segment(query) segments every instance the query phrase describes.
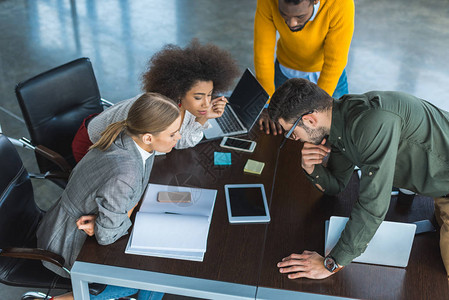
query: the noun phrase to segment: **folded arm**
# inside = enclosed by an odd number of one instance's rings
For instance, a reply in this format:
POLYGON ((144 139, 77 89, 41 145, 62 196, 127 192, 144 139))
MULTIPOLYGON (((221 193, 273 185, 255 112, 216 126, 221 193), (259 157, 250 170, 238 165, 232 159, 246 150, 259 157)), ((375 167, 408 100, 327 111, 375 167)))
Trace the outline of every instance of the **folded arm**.
POLYGON ((118 179, 114 179, 109 181, 104 187, 97 192, 97 196, 95 200, 98 206, 98 213, 95 222, 95 236, 99 244, 105 245, 113 243, 122 236, 126 234, 131 224, 129 216, 129 211, 134 208, 138 201, 133 200, 135 197, 135 191, 129 184, 122 180, 118 179))

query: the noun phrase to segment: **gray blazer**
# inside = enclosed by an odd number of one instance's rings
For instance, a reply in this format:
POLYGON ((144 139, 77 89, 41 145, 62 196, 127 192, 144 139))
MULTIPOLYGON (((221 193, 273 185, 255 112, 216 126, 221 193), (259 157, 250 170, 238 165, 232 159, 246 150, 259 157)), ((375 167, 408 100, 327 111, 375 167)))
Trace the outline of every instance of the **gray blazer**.
MULTIPOLYGON (((131 137, 122 132, 106 151, 95 149, 88 152, 86 156, 79 162, 72 172, 68 184, 61 197, 48 211, 41 222, 37 231, 38 247, 52 251, 64 257, 66 269, 71 269, 82 247, 87 235, 84 231, 77 229, 76 222, 80 216, 90 214, 96 214, 95 236, 99 244, 105 245, 110 244, 126 234, 131 224, 127 214, 138 202, 141 198, 148 182, 154 158, 154 154, 147 160, 145 170, 143 166, 141 155, 131 137)), ((67 273, 50 263, 42 262, 47 268, 64 277, 70 277, 67 273)))

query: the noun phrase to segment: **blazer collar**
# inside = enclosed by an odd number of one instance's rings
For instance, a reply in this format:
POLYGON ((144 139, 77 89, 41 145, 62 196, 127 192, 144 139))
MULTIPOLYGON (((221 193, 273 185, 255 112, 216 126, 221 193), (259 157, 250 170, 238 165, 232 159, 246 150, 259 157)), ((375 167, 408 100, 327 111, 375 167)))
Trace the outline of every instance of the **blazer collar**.
POLYGON ((129 154, 136 159, 136 163, 137 163, 142 173, 144 172, 141 155, 137 148, 137 147, 134 141, 129 135, 124 132, 126 131, 122 131, 113 143, 119 148, 129 151, 129 154))

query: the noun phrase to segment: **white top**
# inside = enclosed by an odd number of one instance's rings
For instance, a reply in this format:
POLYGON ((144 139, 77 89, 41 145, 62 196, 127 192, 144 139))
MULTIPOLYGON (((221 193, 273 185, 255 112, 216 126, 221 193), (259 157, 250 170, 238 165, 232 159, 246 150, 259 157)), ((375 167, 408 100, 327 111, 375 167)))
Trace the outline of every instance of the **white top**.
POLYGON ((143 162, 143 167, 145 171, 146 160, 153 155, 154 151, 150 153, 142 148, 133 140, 134 144, 135 144, 137 149, 141 155, 143 162))
POLYGON ((207 121, 202 125, 196 121, 196 117, 188 111, 186 109, 183 122, 180 129, 181 139, 177 143, 175 147, 177 149, 183 149, 195 146, 197 144, 202 140, 204 135, 203 131, 211 127, 210 123, 207 121))
MULTIPOLYGON (((130 108, 133 104, 142 94, 140 94, 130 99, 124 100, 108 108, 99 115, 93 118, 88 125, 88 134, 91 142, 96 143, 100 138, 102 133, 109 124, 116 122, 125 120, 128 114, 130 108)), ((177 143, 175 147, 177 149, 183 149, 195 146, 197 144, 203 139, 203 131, 211 126, 208 121, 203 125, 195 121, 196 117, 186 110, 183 122, 180 129, 181 138, 177 143)))

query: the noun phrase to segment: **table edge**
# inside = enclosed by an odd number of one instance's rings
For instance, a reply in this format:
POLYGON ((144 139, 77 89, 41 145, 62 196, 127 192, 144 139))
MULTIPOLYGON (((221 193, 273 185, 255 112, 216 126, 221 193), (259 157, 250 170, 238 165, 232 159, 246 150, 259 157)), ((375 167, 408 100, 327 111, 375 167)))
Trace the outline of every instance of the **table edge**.
POLYGON ((94 282, 136 288, 194 297, 198 297, 212 299, 255 299, 256 295, 257 287, 255 286, 205 279, 170 274, 127 268, 76 261, 71 270, 71 280, 75 299, 89 299, 87 291, 87 282, 94 282))
POLYGON ((262 287, 257 287, 256 299, 267 299, 299 300, 303 299, 306 300, 329 300, 333 299, 338 300, 351 300, 356 298, 348 298, 336 296, 327 295, 310 293, 294 291, 262 287))

